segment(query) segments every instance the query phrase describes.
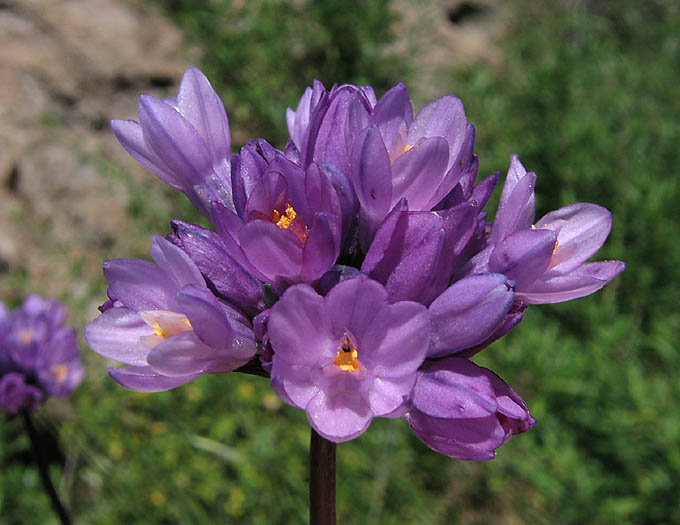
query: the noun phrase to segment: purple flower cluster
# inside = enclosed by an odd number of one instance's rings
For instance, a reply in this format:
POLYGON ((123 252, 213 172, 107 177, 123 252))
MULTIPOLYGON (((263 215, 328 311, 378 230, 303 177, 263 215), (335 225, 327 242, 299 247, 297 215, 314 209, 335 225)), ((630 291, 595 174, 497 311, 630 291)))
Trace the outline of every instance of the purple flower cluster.
POLYGON ((81 382, 84 373, 80 360, 80 354, 76 340, 76 331, 72 328, 64 326, 67 313, 66 308, 58 302, 44 299, 36 295, 30 295, 19 308, 11 312, 0 301, 0 408, 14 415, 22 410, 32 410, 47 396, 65 397, 81 382))
POLYGON ((611 228, 611 213, 598 205, 583 203, 567 206, 535 220, 535 173, 527 173, 516 155, 512 157, 494 222, 489 222, 484 208, 500 178, 498 172, 476 183, 478 162, 473 150, 475 133, 458 98, 447 95, 425 106, 415 116, 407 89, 400 83, 378 99, 370 86, 334 85, 329 91, 317 80, 286 115, 290 138, 283 152, 262 139, 252 140, 231 157, 228 119, 222 103, 204 75, 193 67, 185 73, 177 98, 139 97, 139 121, 113 121, 112 126, 121 144, 138 161, 171 186, 183 191, 214 226, 214 230, 175 220, 170 235, 152 240, 152 262, 123 259, 105 262, 109 299, 84 333, 93 350, 126 366, 109 370, 114 380, 132 390, 159 391, 175 387, 206 373, 253 370, 271 377, 271 386, 286 403, 304 410, 315 431, 335 443, 352 439, 364 432, 374 417, 403 418, 426 445, 455 459, 488 460, 507 439, 535 425, 523 400, 492 371, 475 365, 469 358, 518 324, 529 304, 554 303, 585 296, 601 288, 625 268, 621 261, 585 262, 602 246, 611 228))

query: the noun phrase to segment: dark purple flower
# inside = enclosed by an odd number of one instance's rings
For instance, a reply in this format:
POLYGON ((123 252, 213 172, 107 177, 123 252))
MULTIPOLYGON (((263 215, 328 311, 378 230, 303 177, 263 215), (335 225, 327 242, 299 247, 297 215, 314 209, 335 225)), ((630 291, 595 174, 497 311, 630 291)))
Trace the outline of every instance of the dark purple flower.
POLYGON ((515 434, 524 432, 536 424, 522 400, 503 380, 490 370, 478 366, 467 359, 452 357, 435 361, 428 361, 420 368, 412 399, 412 408, 405 417, 415 434, 432 449, 453 458, 480 461, 493 459, 498 448, 515 434))
POLYGON ((34 410, 43 398, 43 392, 38 388, 25 382, 26 380, 23 374, 16 372, 11 372, 0 377, 0 406, 10 414, 15 414, 24 409, 29 410, 34 410))
POLYGON ((162 101, 148 95, 141 95, 138 107, 139 123, 131 120, 112 120, 111 126, 119 141, 132 157, 169 185, 184 192, 199 211, 210 218, 210 204, 215 201, 232 208, 229 158, 230 150, 230 135, 228 119, 221 100, 201 71, 192 67, 185 72, 176 98, 169 98, 162 101))
POLYGON ((124 387, 141 391, 162 391, 179 386, 203 374, 231 371, 247 363, 257 350, 250 321, 243 313, 215 296, 207 287, 199 269, 180 248, 159 237, 154 237, 151 247, 151 254, 156 264, 134 259, 117 259, 105 263, 104 272, 109 284, 108 295, 113 304, 85 328, 85 338, 90 347, 103 356, 128 365, 120 368, 112 368, 109 372, 112 378, 124 387))
POLYGON ((414 300, 427 305, 446 289, 454 272, 466 262, 464 251, 476 230, 479 211, 474 200, 452 208, 436 212, 420 211, 409 211, 404 198, 394 208, 379 227, 363 262, 361 270, 372 278, 384 284, 392 301, 405 300, 414 300))
MULTIPOLYGON (((301 165, 306 166, 313 162, 333 164, 349 176, 350 173, 350 157, 354 142, 361 132, 369 123, 369 115, 376 103, 375 93, 372 88, 347 84, 339 86, 334 85, 328 93, 320 97, 309 117, 301 144, 299 144, 301 165)), ((298 118, 296 113, 295 124, 305 125, 304 119, 298 118)))
POLYGON ((457 97, 447 95, 423 107, 414 119, 409 93, 401 83, 387 92, 376 104, 369 118, 368 125, 355 140, 351 153, 351 177, 361 206, 360 217, 363 232, 361 238, 362 246, 366 247, 377 227, 390 210, 403 198, 407 199, 409 208, 413 211, 433 209, 450 193, 466 173, 476 173, 476 163, 473 153, 474 127, 467 122, 462 103, 457 97))
POLYGON ((335 265, 343 240, 343 229, 353 218, 355 207, 349 183, 341 181, 342 174, 313 163, 304 169, 287 159, 264 141, 258 141, 243 148, 240 155, 233 158, 232 180, 236 213, 223 206, 213 205, 212 216, 218 233, 230 256, 257 279, 274 285, 281 290, 287 285, 303 281, 314 281, 335 265))
POLYGON ((166 238, 181 248, 191 259, 218 295, 248 314, 255 314, 264 308, 263 283, 250 273, 244 266, 231 255, 229 250, 220 236, 214 232, 193 224, 175 220, 171 222, 174 233, 169 234, 166 238))
POLYGON ((271 374, 272 386, 287 403, 306 411, 310 423, 319 434, 332 441, 339 442, 353 439, 365 431, 373 417, 396 417, 402 415, 416 379, 416 373, 426 354, 431 334, 429 317, 424 305, 406 301, 389 304, 386 290, 378 283, 364 276, 340 281, 325 297, 320 296, 310 286, 302 284, 289 288, 271 310, 268 322, 270 342, 274 351, 271 374))
POLYGON ((67 313, 66 308, 58 302, 44 299, 36 295, 28 296, 23 304, 11 313, 2 305, 0 309, 0 405, 12 414, 24 408, 33 409, 44 396, 66 397, 82 380, 84 373, 80 360, 80 353, 77 345, 75 329, 64 326, 67 313))

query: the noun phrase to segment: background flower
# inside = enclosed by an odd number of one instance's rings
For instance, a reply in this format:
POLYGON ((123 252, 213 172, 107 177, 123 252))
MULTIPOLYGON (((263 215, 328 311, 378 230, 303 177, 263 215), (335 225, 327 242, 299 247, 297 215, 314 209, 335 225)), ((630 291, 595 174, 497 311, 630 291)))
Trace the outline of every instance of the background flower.
POLYGON ((77 346, 75 329, 64 325, 67 313, 66 306, 56 301, 48 300, 36 295, 31 295, 26 298, 20 307, 11 312, 0 302, 0 406, 10 413, 16 413, 23 409, 33 410, 40 401, 49 396, 65 397, 71 393, 83 378, 84 372, 80 359, 80 352, 77 346))

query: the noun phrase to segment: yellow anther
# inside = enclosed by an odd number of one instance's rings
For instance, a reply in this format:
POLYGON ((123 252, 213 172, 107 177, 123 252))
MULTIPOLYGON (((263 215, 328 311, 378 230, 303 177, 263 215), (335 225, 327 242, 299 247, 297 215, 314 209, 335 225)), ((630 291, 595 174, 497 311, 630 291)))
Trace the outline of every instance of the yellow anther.
POLYGON ((556 239, 552 255, 554 256, 557 253, 559 245, 559 241, 557 240, 556 239))
POLYGON ((272 212, 272 221, 280 228, 284 229, 288 229, 291 225, 297 216, 297 213, 291 204, 286 204, 285 210, 283 216, 279 211, 275 209, 272 212))
POLYGON ((158 322, 154 322, 153 325, 154 330, 153 334, 156 336, 160 336, 166 338, 170 336, 170 334, 162 328, 158 322))
POLYGON ((413 146, 409 144, 406 144, 403 151, 404 153, 410 150, 413 146))
POLYGON ((68 371, 68 367, 64 364, 60 365, 54 366, 49 369, 51 374, 58 383, 62 383, 66 379, 68 371))
MULTIPOLYGON (((169 331, 163 328, 157 320, 152 326, 154 330, 153 335, 162 337, 167 338, 172 336, 183 331, 182 329, 169 331)), ((184 324, 190 329, 193 328, 188 318, 186 317, 180 320, 184 324)))
POLYGON ((345 338, 339 349, 333 364, 337 366, 344 371, 356 371, 359 369, 358 352, 355 346, 350 340, 348 336, 345 336, 345 338))

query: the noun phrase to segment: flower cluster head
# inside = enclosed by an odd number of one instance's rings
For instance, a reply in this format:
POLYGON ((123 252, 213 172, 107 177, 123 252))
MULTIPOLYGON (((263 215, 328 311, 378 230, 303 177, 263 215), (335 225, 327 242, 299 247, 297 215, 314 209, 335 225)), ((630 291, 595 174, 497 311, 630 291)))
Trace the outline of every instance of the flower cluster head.
POLYGON ((0 408, 11 414, 15 414, 23 410, 32 410, 43 400, 50 396, 64 397, 70 394, 81 381, 84 373, 80 360, 80 353, 77 346, 75 329, 63 325, 67 314, 65 306, 56 301, 47 300, 36 295, 32 295, 27 297, 20 307, 11 312, 0 301, 0 408))
POLYGON ((317 80, 285 115, 291 139, 282 151, 262 139, 252 140, 231 156, 227 112, 202 72, 191 67, 184 75, 177 98, 140 97, 138 121, 112 121, 113 130, 126 151, 165 182, 184 192, 213 225, 213 230, 175 219, 166 238, 154 237, 151 248, 153 262, 124 259, 105 262, 109 299, 84 333, 93 350, 126 366, 109 370, 112 378, 130 390, 157 391, 176 387, 203 374, 238 370, 270 376, 272 387, 285 402, 305 411, 314 430, 335 443, 352 439, 365 432, 373 417, 402 418, 428 447, 454 458, 486 461, 513 435, 530 429, 535 422, 522 399, 494 372, 476 365, 470 358, 519 324, 528 305, 571 300, 595 292, 625 269, 621 261, 586 262, 607 240, 612 218, 607 209, 588 203, 571 204, 535 220, 535 173, 527 173, 515 154, 511 159, 495 219, 491 224, 484 209, 501 176, 497 172, 477 182, 478 161, 473 152, 475 132, 459 99, 448 94, 414 113, 407 89, 400 83, 378 99, 371 87, 344 84, 327 89, 317 80))

